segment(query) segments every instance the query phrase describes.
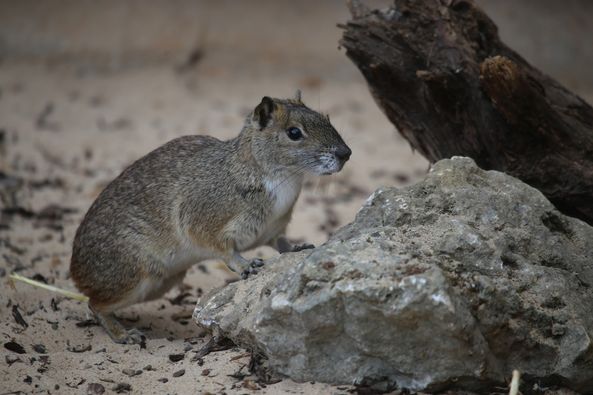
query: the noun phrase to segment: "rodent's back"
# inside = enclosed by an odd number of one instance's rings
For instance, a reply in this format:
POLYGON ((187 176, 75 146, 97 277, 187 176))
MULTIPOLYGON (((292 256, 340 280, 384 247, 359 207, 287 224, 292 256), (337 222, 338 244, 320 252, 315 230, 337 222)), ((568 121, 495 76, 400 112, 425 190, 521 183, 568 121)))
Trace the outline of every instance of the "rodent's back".
POLYGON ((90 208, 81 224, 81 231, 92 225, 108 225, 111 231, 119 228, 126 229, 126 219, 133 219, 152 227, 165 225, 169 221, 172 208, 170 204, 186 182, 199 183, 204 176, 216 170, 215 166, 209 166, 209 163, 223 160, 225 151, 224 142, 205 136, 185 136, 173 140, 154 150, 130 165, 102 191, 90 208))
POLYGON ((134 276, 137 265, 118 265, 123 258, 138 261, 148 258, 153 254, 155 258, 176 243, 179 209, 180 203, 189 188, 209 190, 212 179, 216 179, 229 152, 228 142, 224 142, 208 136, 185 136, 173 140, 154 150, 129 166, 101 192, 85 216, 75 235, 71 267, 72 276, 80 288, 95 287, 97 284, 83 284, 88 281, 102 281, 102 279, 90 279, 95 272, 119 271, 121 276, 134 276))

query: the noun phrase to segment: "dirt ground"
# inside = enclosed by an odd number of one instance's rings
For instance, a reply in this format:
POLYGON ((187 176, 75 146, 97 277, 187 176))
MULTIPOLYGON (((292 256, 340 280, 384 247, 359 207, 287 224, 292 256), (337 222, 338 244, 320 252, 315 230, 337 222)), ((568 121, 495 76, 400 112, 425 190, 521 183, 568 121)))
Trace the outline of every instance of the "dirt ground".
MULTIPOLYGON (((332 387, 317 383, 295 383, 287 379, 272 385, 258 384, 248 371, 249 355, 239 348, 213 353, 200 360, 194 356, 209 338, 190 318, 199 295, 234 277, 216 261, 192 268, 182 287, 172 290, 164 299, 128 308, 119 313, 126 325, 141 328, 147 336, 146 348, 113 344, 100 327, 96 326, 85 304, 21 283, 11 285, 7 274, 14 272, 74 291, 68 270, 72 239, 82 217, 101 189, 129 163, 172 138, 186 134, 201 133, 227 139, 237 134, 247 113, 258 103, 262 95, 291 96, 297 87, 303 89, 303 99, 312 107, 327 112, 354 152, 344 171, 334 176, 308 179, 288 232, 291 238, 321 245, 331 232, 352 220, 361 203, 380 185, 401 185, 415 181, 427 171, 427 162, 409 148, 375 106, 362 79, 353 73, 350 78, 283 70, 275 63, 252 69, 248 78, 220 65, 225 62, 205 60, 196 70, 181 72, 170 66, 155 66, 108 71, 94 71, 62 64, 54 65, 25 62, 3 62, 0 75, 0 113, 2 137, 0 184, 4 195, 16 198, 12 206, 5 201, 0 226, 0 334, 2 341, 0 368, 0 393, 99 393, 106 391, 142 393, 246 393, 345 393, 350 387, 332 387)), ((269 257, 275 252, 264 248, 254 253, 269 257)))

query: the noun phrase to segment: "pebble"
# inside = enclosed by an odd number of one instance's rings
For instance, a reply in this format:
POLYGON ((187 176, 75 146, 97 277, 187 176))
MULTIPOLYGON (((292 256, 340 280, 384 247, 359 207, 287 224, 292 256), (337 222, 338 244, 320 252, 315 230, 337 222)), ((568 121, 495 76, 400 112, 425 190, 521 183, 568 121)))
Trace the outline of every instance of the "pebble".
POLYGON ((126 368, 122 370, 122 373, 130 377, 136 376, 142 374, 142 370, 138 370, 126 368))
POLYGON ((169 360, 172 362, 178 362, 184 359, 185 355, 186 354, 170 354, 169 356, 169 360))
POLYGON ((105 388, 102 384, 98 383, 89 383, 87 387, 87 395, 99 395, 105 393, 105 388))
POLYGON ((113 389, 114 392, 119 393, 123 393, 130 392, 132 388, 132 387, 130 384, 126 383, 118 383, 113 389))

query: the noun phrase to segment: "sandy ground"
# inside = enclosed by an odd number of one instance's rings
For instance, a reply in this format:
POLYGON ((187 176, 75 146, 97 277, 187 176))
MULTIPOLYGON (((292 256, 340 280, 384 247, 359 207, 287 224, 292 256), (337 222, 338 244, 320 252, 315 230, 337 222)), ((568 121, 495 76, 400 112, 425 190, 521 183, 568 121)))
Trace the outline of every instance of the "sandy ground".
MULTIPOLYGON (((363 81, 344 56, 345 71, 312 73, 305 68, 282 69, 281 62, 270 61, 238 74, 236 65, 225 67, 222 59, 206 59, 195 69, 180 73, 171 65, 104 71, 61 65, 4 62, 0 67, 0 127, 3 139, 0 155, 1 174, 0 185, 6 196, 14 183, 23 183, 16 193, 18 209, 3 213, 0 222, 0 334, 3 345, 0 349, 0 393, 99 393, 103 391, 146 393, 307 393, 346 393, 351 387, 333 387, 317 383, 296 383, 287 379, 272 385, 261 384, 248 371, 249 355, 239 348, 213 353, 200 360, 194 356, 209 337, 190 318, 200 294, 223 284, 234 277, 216 261, 192 268, 182 287, 171 290, 165 298, 120 311, 124 324, 142 329, 147 336, 146 347, 115 345, 92 320, 86 305, 24 284, 11 285, 7 274, 14 272, 73 291, 68 270, 72 241, 77 225, 99 191, 129 163, 172 138, 186 134, 208 134, 225 139, 237 134, 247 113, 257 104, 263 95, 290 96, 300 86, 306 103, 327 113, 354 152, 351 160, 339 175, 308 180, 296 208, 288 233, 291 238, 318 244, 323 243, 331 232, 352 220, 360 205, 373 190, 383 185, 401 185, 415 181, 427 171, 427 162, 409 147, 375 106, 363 81)), ((275 252, 264 249, 251 253, 269 257, 275 252)), ((10 208, 5 200, 3 208, 10 208)))

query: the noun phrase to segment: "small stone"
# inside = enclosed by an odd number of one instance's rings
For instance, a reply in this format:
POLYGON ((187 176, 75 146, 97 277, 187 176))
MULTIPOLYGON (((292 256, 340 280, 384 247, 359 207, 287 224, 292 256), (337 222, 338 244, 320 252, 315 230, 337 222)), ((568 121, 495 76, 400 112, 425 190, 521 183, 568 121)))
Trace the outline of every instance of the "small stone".
POLYGON ((42 344, 34 344, 32 347, 35 352, 42 354, 46 354, 47 352, 46 347, 42 344))
POLYGON ((169 356, 169 360, 172 362, 178 362, 184 359, 185 355, 186 354, 181 353, 179 354, 170 354, 169 356))
POLYGON ((210 374, 211 370, 212 369, 203 369, 201 373, 202 376, 208 376, 210 374))
MULTIPOLYGON (((102 384, 98 383, 89 383, 87 387, 87 395, 99 395, 105 393, 105 388, 102 384)), ((58 389, 57 387, 56 390, 58 389)))
POLYGON ((90 344, 86 344, 76 345, 72 346, 67 341, 67 345, 66 349, 71 352, 76 353, 82 353, 93 350, 92 349, 92 345, 90 344))
POLYGON ((23 346, 18 343, 14 341, 9 341, 11 342, 4 343, 4 347, 8 350, 14 352, 18 354, 25 354, 26 352, 23 346))
POLYGON ((7 364, 9 366, 16 362, 22 362, 22 360, 17 355, 11 354, 6 354, 5 357, 5 361, 7 364))
POLYGON ((136 376, 142 374, 142 370, 138 370, 126 368, 122 370, 122 373, 126 375, 131 377, 136 376))
POLYGON ((131 391, 132 387, 130 384, 121 382, 123 383, 118 383, 114 388, 113 386, 113 391, 117 393, 126 393, 131 391))
POLYGON ((179 370, 173 373, 173 377, 180 377, 184 375, 185 373, 185 369, 180 369, 182 370, 179 370))
POLYGON ((564 335, 566 331, 566 327, 564 325, 558 324, 553 324, 552 327, 552 335, 556 337, 559 337, 564 335))

